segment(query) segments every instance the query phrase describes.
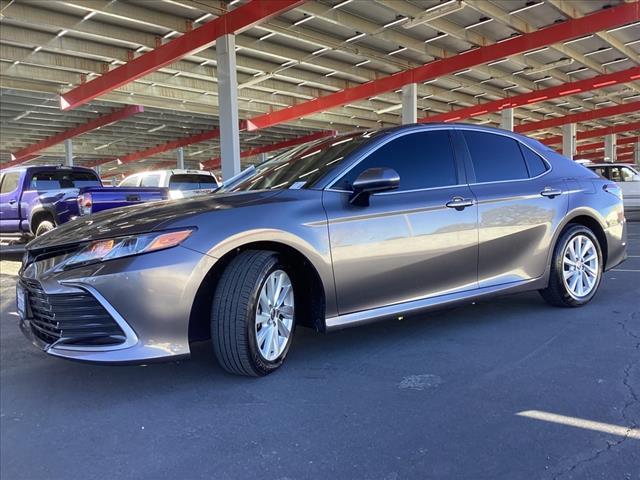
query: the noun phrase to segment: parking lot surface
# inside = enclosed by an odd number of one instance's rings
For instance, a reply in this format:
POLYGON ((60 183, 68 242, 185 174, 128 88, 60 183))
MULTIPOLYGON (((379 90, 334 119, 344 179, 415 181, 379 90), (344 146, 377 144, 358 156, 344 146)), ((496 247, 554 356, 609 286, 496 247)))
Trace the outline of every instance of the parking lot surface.
POLYGON ((323 478, 348 479, 640 479, 640 223, 629 224, 629 260, 604 275, 602 287, 593 302, 580 310, 548 307, 535 292, 510 296, 394 322, 386 322, 326 335, 299 328, 286 365, 270 377, 253 379, 229 376, 218 367, 207 343, 197 344, 190 361, 140 366, 95 366, 51 358, 31 346, 18 330, 14 296, 16 262, 1 261, 0 374, 0 479, 182 478, 187 479, 290 479, 323 478))

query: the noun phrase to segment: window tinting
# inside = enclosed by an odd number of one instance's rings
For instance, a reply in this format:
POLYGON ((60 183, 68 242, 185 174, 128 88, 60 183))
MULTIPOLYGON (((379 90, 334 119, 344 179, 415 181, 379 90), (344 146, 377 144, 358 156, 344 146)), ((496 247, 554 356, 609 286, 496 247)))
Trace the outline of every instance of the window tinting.
POLYGON ((213 176, 200 174, 177 174, 170 177, 169 189, 174 190, 188 190, 209 189, 213 189, 217 188, 217 184, 213 176))
POLYGON ((619 167, 620 169, 621 177, 621 181, 626 182, 628 182, 633 181, 634 173, 632 170, 626 167, 619 167))
POLYGON ((547 170, 547 166, 543 159, 529 148, 523 145, 519 145, 525 160, 530 177, 536 177, 542 174, 547 170))
POLYGON ((30 189, 34 190, 43 191, 70 188, 78 188, 92 186, 101 186, 101 182, 96 175, 90 172, 74 172, 59 170, 53 171, 43 171, 34 173, 31 178, 30 183, 30 189))
POLYGON ((158 174, 155 174, 151 175, 147 175, 142 177, 142 180, 140 186, 143 187, 159 187, 160 183, 160 175, 158 174))
POLYGON ((0 193, 4 194, 14 192, 18 186, 18 181, 20 176, 20 172, 10 172, 3 175, 1 187, 0 188, 0 193))
POLYGON ((517 141, 511 138, 501 135, 478 131, 464 130, 463 132, 471 157, 477 182, 489 182, 522 179, 528 178, 528 171, 517 141))
POLYGON ((457 185, 456 165, 452 151, 448 130, 436 130, 434 131, 411 133, 390 141, 373 152, 353 168, 332 187, 337 189, 350 190, 353 183, 361 173, 370 168, 379 167, 387 167, 396 170, 400 178, 399 191, 457 185))

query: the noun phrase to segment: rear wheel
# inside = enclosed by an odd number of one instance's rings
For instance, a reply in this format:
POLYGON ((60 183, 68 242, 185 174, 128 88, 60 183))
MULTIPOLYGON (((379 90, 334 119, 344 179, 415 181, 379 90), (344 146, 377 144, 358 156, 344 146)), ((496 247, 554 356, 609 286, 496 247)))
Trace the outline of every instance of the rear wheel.
POLYGON ((211 336, 216 357, 223 368, 231 373, 250 376, 261 376, 269 374, 281 366, 287 354, 291 344, 295 327, 295 297, 293 284, 287 266, 279 254, 274 252, 249 250, 241 253, 229 263, 219 280, 213 299, 211 317, 211 336))
POLYGON ((548 288, 539 291, 544 299, 552 305, 566 307, 578 307, 586 304, 594 297, 599 287, 602 275, 603 265, 601 248, 596 237, 590 229, 581 225, 575 225, 568 228, 560 237, 554 251, 548 288))
POLYGON ((42 220, 38 225, 35 231, 35 236, 38 237, 49 231, 53 230, 55 228, 55 224, 51 221, 49 220, 42 220))

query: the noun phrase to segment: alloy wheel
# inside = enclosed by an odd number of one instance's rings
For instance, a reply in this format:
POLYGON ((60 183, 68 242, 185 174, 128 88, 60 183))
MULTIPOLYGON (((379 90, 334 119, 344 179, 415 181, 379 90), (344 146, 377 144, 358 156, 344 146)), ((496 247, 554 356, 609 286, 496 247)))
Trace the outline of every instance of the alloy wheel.
POLYGON ((287 346, 293 325, 294 319, 294 296, 291 281, 287 273, 282 270, 275 270, 268 276, 261 289, 256 310, 255 327, 256 343, 261 356, 268 361, 273 361, 281 355, 287 346))
POLYGON ((599 265, 598 253, 593 241, 588 237, 584 235, 577 235, 570 240, 565 248, 563 256, 563 280, 569 294, 576 299, 580 300, 591 294, 597 284, 598 278, 600 274, 599 265))

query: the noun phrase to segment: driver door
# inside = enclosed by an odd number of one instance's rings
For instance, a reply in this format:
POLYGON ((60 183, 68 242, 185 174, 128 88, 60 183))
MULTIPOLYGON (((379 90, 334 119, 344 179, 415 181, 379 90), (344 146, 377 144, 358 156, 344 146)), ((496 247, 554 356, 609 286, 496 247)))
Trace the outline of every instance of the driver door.
POLYGON ((330 243, 336 286, 338 309, 341 315, 443 294, 473 289, 477 286, 478 241, 477 206, 472 193, 466 183, 463 170, 454 153, 449 129, 406 132, 402 132, 368 154, 323 193, 323 202, 328 218, 330 243), (401 178, 398 190, 373 194, 367 207, 350 204, 351 184, 364 170, 374 167, 386 167, 395 169, 401 178), (457 199, 467 200, 470 206, 454 208, 451 203, 457 199))

